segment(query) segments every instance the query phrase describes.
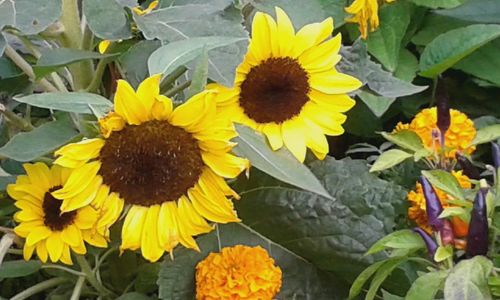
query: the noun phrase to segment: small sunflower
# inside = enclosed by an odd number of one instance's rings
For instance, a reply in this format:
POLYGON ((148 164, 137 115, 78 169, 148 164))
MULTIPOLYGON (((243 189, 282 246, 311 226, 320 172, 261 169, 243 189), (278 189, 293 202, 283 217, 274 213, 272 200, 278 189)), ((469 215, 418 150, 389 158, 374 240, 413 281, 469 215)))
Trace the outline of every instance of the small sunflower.
MULTIPOLYGON (((376 30, 379 26, 379 18, 378 16, 379 2, 384 2, 381 0, 354 0, 350 6, 345 8, 345 11, 354 16, 345 21, 352 23, 358 23, 362 38, 366 39, 368 35, 368 31, 372 32, 376 30)), ((394 0, 385 0, 388 3, 396 1, 394 0)))
POLYGON ((210 300, 229 299, 238 300, 249 299, 271 300, 279 292, 282 282, 282 273, 280 268, 276 266, 274 261, 268 254, 266 250, 259 246, 255 247, 250 247, 242 245, 235 245, 237 246, 223 248, 220 253, 212 253, 196 266, 196 300, 210 300))
MULTIPOLYGON (((454 109, 450 109, 450 116, 451 120, 450 125, 445 135, 445 153, 446 158, 455 158, 457 152, 465 154, 470 154, 475 151, 475 147, 471 144, 476 135, 476 130, 472 121, 463 113, 454 109)), ((434 150, 439 153, 441 150, 441 146, 437 137, 432 132, 439 132, 439 128, 437 126, 437 111, 436 107, 421 110, 409 124, 404 124, 398 123, 395 130, 407 129, 415 132, 421 139, 425 147, 430 150, 434 150)))
POLYGON ((53 197, 51 193, 67 183, 73 175, 72 170, 55 165, 50 169, 43 163, 23 164, 27 175, 19 175, 15 184, 10 184, 7 188, 7 192, 15 200, 15 206, 21 210, 14 215, 14 220, 20 224, 13 229, 17 235, 26 239, 23 251, 24 260, 29 260, 35 251, 42 262, 46 262, 49 257, 52 262, 60 261, 66 264, 72 264, 70 250, 78 254, 86 254, 85 242, 97 247, 106 247, 109 234, 109 226, 116 221, 119 215, 111 210, 109 206, 114 202, 113 195, 102 194, 100 198, 102 203, 96 206, 92 203, 83 205, 77 209, 69 212, 62 212, 60 208, 63 202, 53 197))
POLYGON ((158 6, 159 2, 160 1, 156 0, 150 3, 146 9, 142 9, 142 7, 140 6, 133 7, 133 9, 132 9, 136 14, 141 16, 147 14, 151 12, 158 6))
POLYGON ((58 199, 64 199, 75 195, 79 196, 78 201, 67 200, 61 207, 62 211, 71 211, 85 205, 88 198, 79 195, 92 195, 99 189, 104 188, 118 195, 120 200, 130 207, 124 220, 121 249, 141 250, 144 257, 151 261, 157 261, 165 251, 171 252, 178 242, 188 248, 199 249, 193 237, 213 230, 206 220, 221 223, 235 222, 239 221, 232 203, 226 196, 239 197, 222 178, 233 178, 248 167, 248 161, 229 153, 235 144, 229 140, 237 135, 230 121, 221 118, 216 114, 215 91, 206 91, 196 95, 174 110, 171 99, 159 94, 159 74, 148 78, 139 85, 137 92, 125 81, 119 79, 114 101, 115 111, 98 121, 104 138, 90 139, 64 146, 55 153, 60 157, 54 163, 74 169, 74 181, 51 193, 58 199))
MULTIPOLYGON (((417 182, 416 189, 409 192, 407 198, 410 203, 410 206, 408 210, 408 217, 416 223, 420 227, 430 234, 432 230, 428 223, 426 211, 426 203, 421 184, 417 182)), ((455 236, 462 237, 466 236, 468 229, 468 224, 456 216, 451 220, 455 236)), ((472 185, 470 179, 460 171, 452 171, 452 175, 456 178, 462 188, 467 189, 471 189, 472 185)), ((434 188, 443 208, 451 207, 455 206, 447 201, 449 200, 454 200, 452 196, 437 188, 434 188)))
POLYGON ((273 150, 280 149, 284 144, 302 163, 308 146, 318 158, 323 159, 328 152, 329 147, 325 135, 341 135, 344 131, 341 125, 347 120, 344 113, 354 106, 355 102, 346 93, 353 91, 361 86, 361 82, 353 77, 338 72, 334 67, 342 57, 338 54, 341 44, 340 34, 329 40, 333 30, 333 20, 329 18, 320 23, 306 25, 296 33, 290 20, 283 10, 276 8, 277 21, 267 14, 259 12, 254 17, 252 27, 252 37, 245 59, 237 68, 234 87, 229 88, 218 85, 210 85, 220 92, 217 98, 218 106, 222 113, 235 122, 243 124, 263 133, 267 138, 273 150))

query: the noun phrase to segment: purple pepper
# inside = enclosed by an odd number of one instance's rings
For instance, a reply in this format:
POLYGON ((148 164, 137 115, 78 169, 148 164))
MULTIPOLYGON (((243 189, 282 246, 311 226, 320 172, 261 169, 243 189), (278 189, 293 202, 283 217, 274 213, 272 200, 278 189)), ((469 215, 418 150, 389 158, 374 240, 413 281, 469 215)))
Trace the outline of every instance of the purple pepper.
POLYGON ((456 156, 459 164, 462 169, 464 174, 470 178, 475 180, 479 180, 480 178, 480 174, 478 170, 474 166, 466 157, 457 152, 456 156))
POLYGON ((439 218, 439 216, 442 212, 443 208, 439 199, 436 192, 431 184, 424 176, 420 176, 419 181, 422 187, 423 192, 426 202, 426 211, 428 219, 429 224, 435 232, 441 231, 444 226, 444 220, 439 218))
POLYGON ((500 168, 500 145, 496 143, 492 143, 492 153, 494 166, 496 169, 500 168))
POLYGON ((487 210, 485 196, 486 193, 484 189, 480 189, 477 194, 474 201, 473 209, 471 213, 471 219, 469 225, 469 229, 467 239, 466 256, 470 258, 477 255, 486 255, 488 250, 488 227, 487 210))
POLYGON ((451 119, 448 93, 447 93, 445 85, 443 83, 438 85, 436 93, 437 101, 437 126, 441 132, 442 142, 444 145, 444 137, 450 125, 451 119))
POLYGON ((413 231, 419 234, 424 241, 425 244, 428 251, 428 252, 432 259, 433 258, 438 247, 437 244, 433 238, 426 232, 422 229, 417 227, 418 228, 414 228, 413 231))

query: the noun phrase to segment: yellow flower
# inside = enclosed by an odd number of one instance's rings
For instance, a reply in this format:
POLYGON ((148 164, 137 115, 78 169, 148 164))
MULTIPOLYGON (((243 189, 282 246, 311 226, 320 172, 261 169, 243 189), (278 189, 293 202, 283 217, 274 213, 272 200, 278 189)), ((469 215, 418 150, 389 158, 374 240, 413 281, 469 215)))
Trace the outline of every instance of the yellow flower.
POLYGON ((23 252, 24 259, 29 260, 35 250, 41 261, 46 262, 49 257, 52 262, 60 261, 66 264, 72 264, 70 250, 78 254, 86 254, 85 242, 97 247, 106 247, 109 234, 109 227, 120 215, 110 208, 116 200, 116 196, 99 191, 100 195, 98 198, 101 203, 85 201, 78 209, 68 212, 62 212, 60 208, 63 202, 53 197, 50 193, 68 183, 74 175, 73 170, 54 165, 50 170, 44 163, 23 164, 27 174, 18 176, 16 183, 7 186, 7 192, 15 200, 15 206, 21 210, 14 215, 14 220, 20 224, 14 228, 16 234, 26 239, 23 252))
POLYGON ((285 145, 300 162, 304 161, 308 146, 318 158, 323 159, 330 150, 325 135, 341 135, 344 131, 341 125, 347 120, 344 113, 354 106, 355 102, 346 93, 353 91, 361 86, 361 82, 353 77, 340 73, 333 68, 342 57, 338 54, 341 44, 340 34, 329 40, 333 30, 333 20, 329 18, 320 23, 306 25, 296 33, 290 20, 283 10, 276 8, 277 21, 267 14, 259 12, 254 17, 252 27, 252 38, 244 60, 237 69, 234 87, 229 88, 218 85, 209 86, 220 92, 217 98, 218 106, 222 113, 235 122, 243 124, 263 133, 274 151, 285 145))
MULTIPOLYGON (((199 249, 193 237, 213 230, 206 220, 221 223, 235 222, 239 221, 232 203, 226 196, 239 197, 222 178, 233 178, 248 167, 248 161, 229 153, 235 144, 229 140, 237 135, 230 121, 223 119, 216 112, 215 91, 206 91, 194 96, 183 104, 174 109, 171 99, 159 94, 160 75, 154 75, 143 81, 135 92, 126 81, 119 80, 114 100, 114 111, 99 121, 104 138, 95 138, 67 145, 56 151, 57 159, 54 163, 70 168, 75 168, 73 180, 52 194, 55 198, 62 199, 68 195, 92 194, 99 188, 105 188, 119 196, 120 201, 130 206, 123 224, 121 249, 141 250, 144 257, 151 261, 157 261, 165 251, 171 252, 174 247, 180 243, 188 248, 199 249)), ((71 211, 82 206, 84 202, 72 201, 61 205, 62 211, 71 211)))
MULTIPOLYGON (((450 111, 451 123, 445 135, 445 156, 448 158, 455 158, 457 151, 466 154, 470 154, 475 151, 475 146, 471 145, 472 142, 476 135, 476 130, 472 121, 463 113, 457 110, 451 109, 450 111)), ((408 129, 415 132, 422 140, 425 147, 430 150, 435 150, 439 153, 441 150, 441 146, 438 139, 433 137, 433 131, 439 132, 437 125, 437 110, 434 106, 433 108, 425 109, 416 115, 409 125, 405 124, 397 124, 396 131, 400 129, 408 129)))
POLYGON ((156 1, 152 1, 147 8, 143 10, 141 7, 142 6, 137 6, 132 9, 136 14, 141 16, 147 14, 151 12, 158 6, 159 2, 158 0, 154 0, 156 1))
MULTIPOLYGON (((428 223, 426 211, 426 203, 421 184, 417 182, 416 189, 409 192, 407 198, 410 203, 410 206, 408 210, 408 217, 416 223, 420 227, 429 233, 432 233, 432 230, 428 223)), ((468 224, 462 221, 457 217, 453 217, 452 222, 453 228, 456 236, 462 237, 466 235, 468 228, 468 224)), ((472 185, 470 179, 460 171, 452 171, 452 175, 457 179, 461 187, 465 189, 471 189, 472 185)), ((440 200, 443 207, 444 208, 456 206, 448 202, 448 200, 455 200, 452 196, 437 188, 434 188, 438 197, 440 200)))
MULTIPOLYGON (((353 16, 345 21, 352 23, 358 23, 362 38, 367 39, 368 31, 372 32, 376 30, 379 26, 379 19, 378 14, 379 2, 384 2, 377 0, 355 0, 350 6, 345 8, 345 11, 353 16)), ((396 0, 385 0, 387 3, 393 2, 396 0)))
POLYGON ((105 40, 101 41, 98 45, 98 50, 100 54, 104 54, 109 47, 112 42, 109 40, 105 40))
POLYGON ((221 253, 212 253, 196 266, 196 300, 218 300, 222 299, 243 300, 271 300, 280 291, 282 273, 280 268, 276 266, 274 261, 268 254, 266 250, 259 246, 255 247, 250 247, 242 245, 235 245, 237 246, 223 248, 221 253))

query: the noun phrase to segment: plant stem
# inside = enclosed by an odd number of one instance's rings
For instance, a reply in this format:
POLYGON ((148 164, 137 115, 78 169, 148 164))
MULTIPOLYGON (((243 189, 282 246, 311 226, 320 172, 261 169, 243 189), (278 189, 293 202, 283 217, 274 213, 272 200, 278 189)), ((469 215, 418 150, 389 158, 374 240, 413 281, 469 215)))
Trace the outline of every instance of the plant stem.
POLYGON ((39 283, 19 293, 11 298, 9 299, 12 300, 22 300, 27 299, 36 294, 42 291, 56 286, 68 280, 69 279, 61 277, 57 277, 39 283))
POLYGON ((160 84, 160 94, 163 90, 164 91, 169 87, 181 76, 187 71, 187 68, 185 66, 182 66, 178 67, 163 79, 160 84))
POLYGON ((89 264, 85 258, 84 256, 78 255, 77 254, 76 259, 77 261, 80 266, 82 272, 85 274, 86 278, 91 285, 103 296, 113 294, 112 292, 107 289, 101 284, 99 283, 94 274, 89 264))
POLYGON ((73 290, 70 300, 76 300, 80 299, 81 292, 86 278, 84 277, 86 276, 80 276, 77 281, 73 290))
POLYGON ((430 107, 432 107, 435 103, 436 99, 435 98, 437 89, 438 81, 439 77, 435 77, 434 79, 433 77, 433 84, 431 98, 430 107))
POLYGON ((112 247, 106 251, 99 259, 96 264, 94 268, 94 272, 97 272, 99 269, 101 265, 109 255, 118 250, 118 248, 116 247, 112 247))
POLYGON ((189 80, 181 84, 174 87, 166 92, 165 91, 165 95, 168 97, 171 97, 183 90, 190 86, 191 82, 191 80, 189 80))
POLYGON ((86 92, 92 92, 90 93, 96 92, 99 88, 101 84, 102 78, 104 74, 107 64, 113 60, 109 58, 104 58, 99 61, 96 68, 96 71, 90 83, 85 89, 86 92))
POLYGON ((55 269, 62 270, 71 274, 79 276, 86 276, 85 273, 80 272, 63 266, 55 264, 43 264, 41 267, 41 269, 55 269))
POLYGON ((33 125, 25 119, 18 116, 13 112, 5 109, 5 107, 0 107, 0 113, 4 115, 11 124, 12 124, 23 131, 30 131, 34 129, 33 125))
MULTIPOLYGON (((64 47, 76 49, 81 49, 82 45, 83 37, 81 29, 78 5, 78 0, 62 0, 62 15, 60 20, 64 27, 64 32, 61 36, 61 42, 64 47)), ((73 64, 68 67, 73 76, 73 79, 75 90, 80 90, 85 88, 91 81, 93 73, 92 61, 87 60, 74 64, 73 64)))
MULTIPOLYGON (((5 55, 8 57, 34 82, 36 81, 36 77, 32 68, 30 64, 9 45, 6 45, 5 50, 5 55)), ((50 82, 43 78, 38 81, 40 85, 45 91, 52 92, 56 92, 59 90, 50 83, 50 82)))

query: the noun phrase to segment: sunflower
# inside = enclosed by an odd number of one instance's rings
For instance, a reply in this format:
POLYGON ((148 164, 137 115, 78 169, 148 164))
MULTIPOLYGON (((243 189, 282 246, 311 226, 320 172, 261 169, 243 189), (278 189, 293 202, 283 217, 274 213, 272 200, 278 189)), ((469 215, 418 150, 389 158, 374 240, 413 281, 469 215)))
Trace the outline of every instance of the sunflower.
POLYGON ((24 260, 29 260, 35 251, 42 262, 46 262, 49 257, 52 262, 60 261, 66 264, 72 264, 70 250, 78 254, 86 254, 85 242, 97 247, 106 247, 109 234, 109 226, 117 220, 119 214, 110 210, 108 206, 115 201, 113 195, 102 194, 100 198, 101 204, 93 205, 97 203, 86 204, 71 212, 61 212, 62 201, 53 197, 51 193, 67 183, 73 175, 73 170, 54 165, 50 170, 44 163, 23 164, 26 174, 18 176, 16 183, 8 185, 7 192, 15 200, 15 206, 21 210, 14 215, 14 220, 20 224, 13 229, 17 235, 26 239, 23 251, 24 260))
MULTIPOLYGON (((450 125, 445 134, 445 150, 444 154, 446 158, 455 159, 457 151, 458 152, 469 155, 475 151, 475 147, 471 144, 476 135, 476 130, 471 119, 468 118, 466 114, 454 109, 450 109, 450 125)), ((398 123, 396 127, 395 131, 405 129, 413 131, 420 137, 425 147, 430 150, 435 151, 439 153, 441 150, 441 145, 433 132, 439 132, 439 129, 437 125, 437 111, 436 107, 421 110, 409 124, 398 123)))
MULTIPOLYGON (((372 32, 376 30, 379 26, 379 18, 378 16, 379 2, 384 2, 379 0, 355 0, 350 6, 345 8, 345 11, 353 16, 345 21, 352 23, 358 23, 362 38, 367 39, 368 31, 372 32)), ((396 1, 394 0, 385 0, 388 3, 396 1)))
POLYGON ((123 224, 121 249, 141 250, 143 256, 150 261, 157 261, 165 251, 171 252, 174 247, 180 243, 188 248, 199 249, 193 237, 213 230, 206 220, 221 223, 235 222, 239 221, 232 203, 226 196, 239 197, 222 178, 233 178, 248 167, 248 161, 229 153, 235 144, 228 140, 236 136, 231 122, 216 115, 215 91, 206 91, 196 95, 186 102, 174 109, 171 99, 159 94, 160 75, 154 75, 143 81, 135 92, 127 82, 119 79, 114 100, 115 110, 99 121, 103 137, 85 140, 64 146, 55 153, 60 157, 54 163, 75 169, 74 181, 51 193, 59 200, 75 195, 80 196, 78 201, 68 201, 62 205, 62 211, 70 211, 84 206, 88 198, 79 195, 92 195, 97 189, 104 188, 117 195, 129 208, 123 224))
POLYGON ((259 12, 254 17, 252 27, 252 38, 244 61, 237 67, 234 87, 230 88, 215 84, 210 86, 220 92, 217 97, 218 107, 222 113, 235 122, 243 124, 263 133, 267 138, 273 150, 280 149, 284 144, 299 161, 304 161, 308 146, 318 158, 323 159, 330 150, 325 135, 341 135, 344 131, 341 125, 345 122, 346 116, 342 113, 348 111, 355 103, 346 93, 353 91, 361 86, 361 82, 350 76, 338 72, 333 68, 342 57, 338 54, 341 44, 340 34, 329 40, 333 30, 333 20, 329 18, 320 23, 306 25, 296 33, 290 20, 283 10, 276 8, 276 21, 269 15, 259 12))
MULTIPOLYGON (((408 210, 408 215, 409 219, 414 221, 417 225, 426 231, 430 234, 432 230, 428 223, 426 211, 426 203, 421 184, 417 182, 416 189, 409 192, 407 198, 410 203, 410 206, 408 210)), ((468 228, 468 224, 455 215, 451 220, 454 232, 457 237, 463 237, 467 235, 468 228)), ((443 208, 456 206, 449 202, 449 200, 454 200, 454 197, 437 188, 434 188, 443 208)), ((452 175, 456 178, 462 188, 467 189, 471 189, 472 185, 470 179, 460 171, 452 171, 452 175)))
POLYGON ((259 246, 255 247, 250 247, 242 245, 235 245, 237 246, 223 248, 220 253, 212 253, 196 266, 196 300, 205 300, 231 299, 235 300, 252 299, 271 300, 279 292, 282 282, 282 272, 269 255, 266 250, 259 246))

